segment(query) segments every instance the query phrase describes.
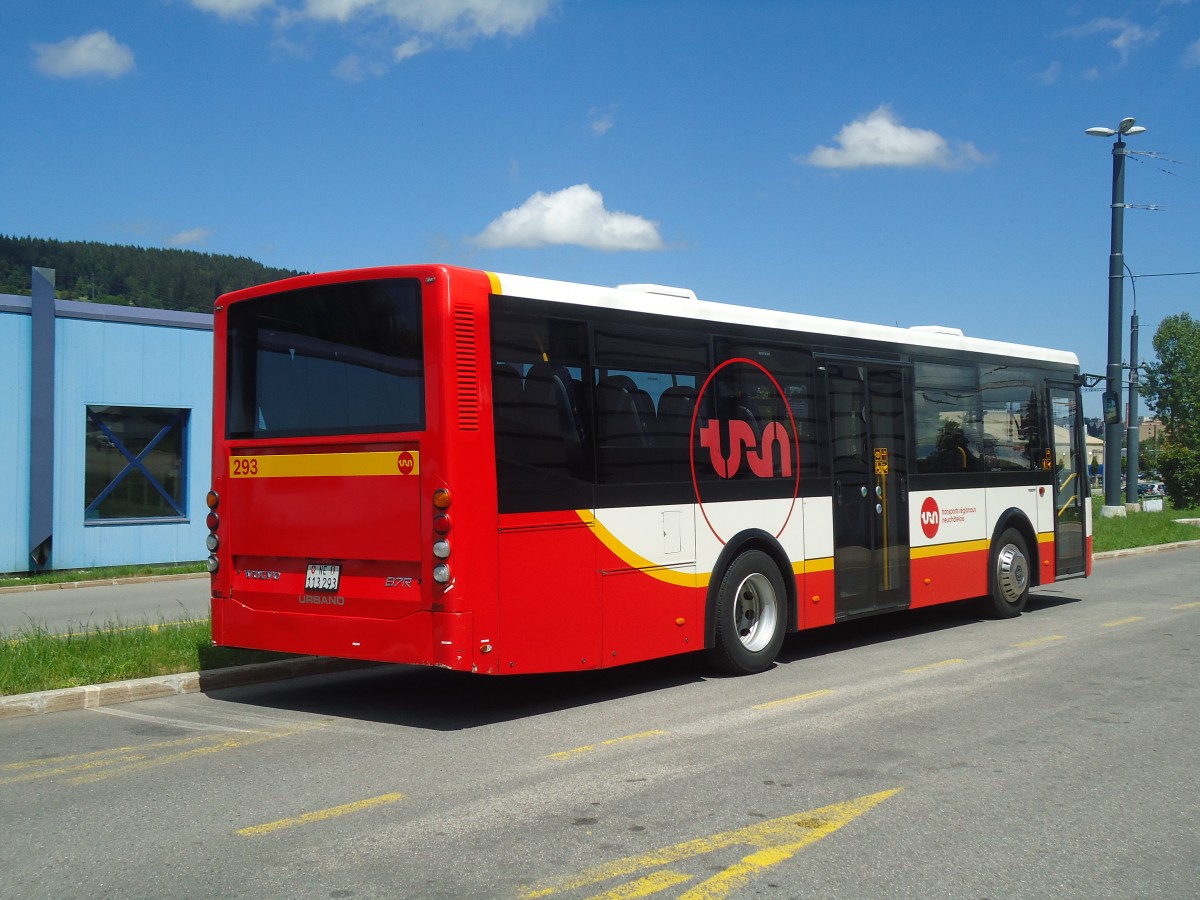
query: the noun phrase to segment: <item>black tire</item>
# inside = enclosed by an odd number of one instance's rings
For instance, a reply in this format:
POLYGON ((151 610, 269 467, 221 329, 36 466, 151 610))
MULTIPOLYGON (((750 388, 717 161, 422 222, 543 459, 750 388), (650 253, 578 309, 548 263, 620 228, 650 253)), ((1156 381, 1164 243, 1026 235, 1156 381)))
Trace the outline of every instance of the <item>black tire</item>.
POLYGON ((1020 615, 1027 603, 1031 581, 1031 565, 1026 541, 1017 530, 1009 528, 1004 530, 993 544, 989 564, 989 596, 983 599, 985 612, 994 618, 1011 618, 1020 615))
POLYGON ((714 665, 731 674, 754 674, 770 668, 776 659, 785 635, 787 618, 787 596, 784 582, 778 567, 767 553, 751 550, 739 555, 724 573, 718 591, 715 608, 715 645, 709 653, 714 665))

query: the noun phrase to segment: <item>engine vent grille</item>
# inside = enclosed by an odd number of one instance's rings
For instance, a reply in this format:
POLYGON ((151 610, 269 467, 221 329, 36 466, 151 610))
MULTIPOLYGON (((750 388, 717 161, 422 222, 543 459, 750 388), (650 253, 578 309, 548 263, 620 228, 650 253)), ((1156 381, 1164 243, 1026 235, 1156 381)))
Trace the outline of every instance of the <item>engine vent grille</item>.
POLYGON ((479 387, 477 375, 477 366, 475 330, 475 316, 473 308, 462 306, 455 306, 453 311, 455 335, 456 357, 456 376, 459 426, 461 430, 477 431, 479 427, 479 387))

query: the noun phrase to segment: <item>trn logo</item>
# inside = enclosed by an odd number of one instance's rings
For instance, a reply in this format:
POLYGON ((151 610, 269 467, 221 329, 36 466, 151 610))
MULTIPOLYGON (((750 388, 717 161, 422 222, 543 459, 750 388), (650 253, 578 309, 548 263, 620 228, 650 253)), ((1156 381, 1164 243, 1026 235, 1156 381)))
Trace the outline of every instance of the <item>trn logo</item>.
MULTIPOLYGON (((722 544, 745 524, 736 512, 722 512, 718 504, 711 515, 705 504, 702 485, 717 486, 708 474, 709 467, 722 479, 732 479, 738 474, 744 461, 754 477, 761 479, 791 478, 790 502, 785 507, 764 505, 763 511, 770 509, 769 521, 760 521, 757 526, 777 537, 783 534, 795 508, 799 492, 800 468, 799 461, 800 441, 794 417, 785 393, 774 376, 758 361, 736 356, 724 361, 712 370, 700 389, 692 419, 690 449, 690 465, 694 492, 700 512, 713 535, 722 544), (759 434, 750 423, 740 419, 713 419, 701 424, 698 420, 706 395, 719 373, 729 367, 745 367, 758 372, 771 386, 761 400, 778 402, 777 408, 786 412, 787 420, 768 423, 759 434), (706 467, 703 453, 706 448, 709 453, 706 467)), ((756 392, 762 393, 762 378, 751 376, 756 392)), ((784 481, 780 493, 786 490, 784 481)))
POLYGON ((922 530, 926 538, 931 539, 935 537, 938 531, 940 523, 940 510, 934 498, 930 496, 923 501, 920 512, 920 522, 922 530))
POLYGON ((774 476, 776 459, 780 461, 780 473, 784 478, 792 475, 792 446, 786 431, 779 422, 771 422, 764 428, 760 447, 751 424, 741 420, 723 422, 711 420, 700 428, 700 444, 709 450, 711 464, 715 472, 722 478, 733 478, 741 468, 743 454, 751 472, 759 478, 770 478, 774 476), (721 428, 723 424, 729 436, 729 457, 724 456, 721 451, 721 428))

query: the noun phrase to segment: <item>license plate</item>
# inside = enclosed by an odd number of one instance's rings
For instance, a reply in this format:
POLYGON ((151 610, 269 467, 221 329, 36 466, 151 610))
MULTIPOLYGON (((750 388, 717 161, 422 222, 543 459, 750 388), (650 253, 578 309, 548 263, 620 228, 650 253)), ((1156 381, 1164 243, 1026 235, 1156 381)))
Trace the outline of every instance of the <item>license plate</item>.
POLYGON ((309 564, 307 568, 305 590, 328 591, 332 592, 338 589, 340 574, 340 565, 325 565, 309 564))

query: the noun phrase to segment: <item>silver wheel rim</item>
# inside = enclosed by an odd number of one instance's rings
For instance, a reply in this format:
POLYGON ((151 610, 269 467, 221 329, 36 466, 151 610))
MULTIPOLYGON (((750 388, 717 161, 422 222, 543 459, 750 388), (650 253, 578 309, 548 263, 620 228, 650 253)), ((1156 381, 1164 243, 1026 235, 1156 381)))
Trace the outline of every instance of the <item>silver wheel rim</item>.
POLYGON ((1018 602, 1027 589, 1029 577, 1028 562, 1023 553, 1014 545, 1008 544, 1001 549, 997 557, 997 583, 1002 596, 1009 604, 1018 602))
POLYGON ((734 628, 743 647, 750 652, 759 652, 769 645, 775 633, 778 615, 778 601, 776 592, 768 577, 760 573, 755 573, 748 576, 739 584, 733 610, 734 628))

